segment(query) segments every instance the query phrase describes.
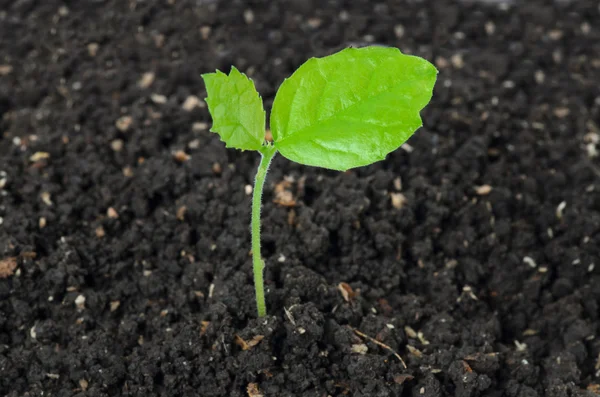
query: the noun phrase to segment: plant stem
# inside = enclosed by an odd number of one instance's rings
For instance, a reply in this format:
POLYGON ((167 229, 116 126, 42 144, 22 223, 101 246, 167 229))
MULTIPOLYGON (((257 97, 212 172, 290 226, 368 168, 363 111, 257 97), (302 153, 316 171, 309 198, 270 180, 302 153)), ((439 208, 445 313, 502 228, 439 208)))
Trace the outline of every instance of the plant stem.
POLYGON ((275 147, 269 145, 263 146, 260 151, 261 155, 261 161, 259 165, 255 179, 252 201, 251 230, 251 244, 253 264, 253 270, 258 317, 262 317, 266 315, 266 306, 264 292, 263 270, 265 266, 261 254, 260 221, 262 196, 263 188, 270 163, 276 152, 275 147))

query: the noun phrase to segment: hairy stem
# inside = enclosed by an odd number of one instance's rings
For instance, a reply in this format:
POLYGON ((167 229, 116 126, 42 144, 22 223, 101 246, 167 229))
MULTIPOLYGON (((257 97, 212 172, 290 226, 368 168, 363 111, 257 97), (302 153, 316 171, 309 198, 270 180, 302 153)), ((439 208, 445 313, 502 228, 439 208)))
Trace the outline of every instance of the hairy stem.
POLYGON ((261 155, 261 161, 258 168, 255 180, 252 201, 251 232, 252 238, 251 242, 252 248, 253 270, 258 317, 262 317, 266 315, 266 307, 264 291, 263 271, 265 266, 261 254, 260 221, 262 196, 264 184, 270 163, 276 153, 276 149, 272 146, 268 145, 263 147, 260 151, 261 155))

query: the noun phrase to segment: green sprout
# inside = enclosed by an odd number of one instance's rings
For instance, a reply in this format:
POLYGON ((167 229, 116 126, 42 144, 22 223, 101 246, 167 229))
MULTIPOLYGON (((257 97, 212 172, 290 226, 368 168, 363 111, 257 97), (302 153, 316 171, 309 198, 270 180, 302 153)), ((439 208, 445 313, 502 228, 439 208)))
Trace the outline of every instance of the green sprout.
POLYGON ((430 101, 437 74, 436 68, 423 58, 402 54, 397 48, 374 46, 360 48, 348 48, 332 55, 321 58, 311 58, 283 82, 276 95, 269 118, 273 142, 266 141, 265 121, 266 117, 261 98, 250 79, 232 66, 229 76, 219 71, 202 75, 208 92, 206 100, 213 120, 211 131, 218 133, 228 148, 258 151, 261 155, 253 192, 251 223, 253 268, 258 317, 266 316, 263 275, 265 265, 261 256, 260 233, 261 200, 265 179, 271 161, 278 150, 285 158, 301 164, 342 171, 370 164, 383 159, 407 140, 423 124, 419 113, 430 101))

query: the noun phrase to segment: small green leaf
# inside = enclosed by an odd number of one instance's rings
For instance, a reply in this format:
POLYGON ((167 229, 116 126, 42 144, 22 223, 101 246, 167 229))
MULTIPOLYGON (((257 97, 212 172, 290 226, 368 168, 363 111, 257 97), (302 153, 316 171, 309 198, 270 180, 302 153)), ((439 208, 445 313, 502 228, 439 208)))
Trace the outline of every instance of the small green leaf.
POLYGON ((232 67, 229 76, 219 71, 202 75, 206 86, 207 94, 206 100, 213 120, 211 131, 219 134, 222 140, 226 143, 226 147, 231 147, 243 150, 260 150, 265 138, 265 113, 261 98, 258 94, 253 83, 246 75, 239 72, 236 68, 232 67))
POLYGON ((422 124, 419 111, 430 101, 437 74, 435 67, 424 59, 414 56, 405 55, 395 48, 371 46, 358 49, 349 48, 323 58, 311 58, 282 84, 276 95, 271 115, 271 128, 275 147, 285 157, 298 163, 342 171, 381 160, 407 140, 422 124))

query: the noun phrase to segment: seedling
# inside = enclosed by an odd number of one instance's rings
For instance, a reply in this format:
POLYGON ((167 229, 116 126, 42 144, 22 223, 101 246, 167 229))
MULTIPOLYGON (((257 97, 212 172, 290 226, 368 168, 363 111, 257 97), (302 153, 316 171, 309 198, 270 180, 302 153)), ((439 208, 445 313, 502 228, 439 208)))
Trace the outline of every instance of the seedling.
POLYGON ((258 316, 266 315, 263 278, 264 262, 261 256, 260 235, 260 216, 263 187, 269 166, 277 151, 292 162, 342 171, 370 164, 383 159, 407 140, 422 124, 419 112, 430 101, 437 74, 436 68, 423 58, 403 54, 396 48, 371 46, 357 49, 349 48, 323 58, 311 58, 283 82, 276 95, 270 117, 272 143, 265 138, 265 113, 261 99, 252 81, 233 66, 228 76, 219 71, 202 75, 207 89, 206 101, 213 119, 212 132, 218 133, 228 148, 258 151, 261 155, 253 191, 251 224, 254 279, 258 316))

